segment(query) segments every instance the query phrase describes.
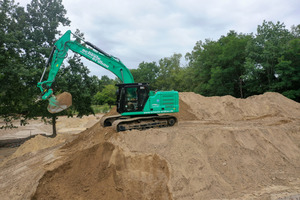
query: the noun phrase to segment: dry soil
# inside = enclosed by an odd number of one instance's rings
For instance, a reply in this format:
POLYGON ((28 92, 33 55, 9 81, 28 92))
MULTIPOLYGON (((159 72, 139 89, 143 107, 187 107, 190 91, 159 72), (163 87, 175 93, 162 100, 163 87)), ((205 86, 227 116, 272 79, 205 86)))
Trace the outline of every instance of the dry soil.
MULTIPOLYGON (((110 128, 102 128, 98 123, 77 135, 60 134, 54 139, 38 136, 24 143, 14 154, 3 160, 0 164, 0 196, 4 199, 177 199, 183 200, 199 199, 300 199, 300 104, 288 99, 277 93, 268 93, 243 99, 237 99, 230 96, 218 97, 205 97, 192 93, 180 93, 180 113, 176 114, 179 120, 178 125, 170 128, 150 129, 143 131, 128 131, 116 133, 110 128)), ((72 123, 67 126, 72 128, 72 123)))

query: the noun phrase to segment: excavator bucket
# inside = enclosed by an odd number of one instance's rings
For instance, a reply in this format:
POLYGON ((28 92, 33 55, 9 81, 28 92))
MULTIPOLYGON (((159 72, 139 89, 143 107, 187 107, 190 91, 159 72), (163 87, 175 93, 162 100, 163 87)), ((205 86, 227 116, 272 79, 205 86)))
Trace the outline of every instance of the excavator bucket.
POLYGON ((67 92, 64 92, 56 96, 53 95, 53 96, 49 98, 49 103, 48 108, 47 108, 50 113, 57 113, 62 111, 66 109, 72 105, 72 96, 71 94, 67 92))

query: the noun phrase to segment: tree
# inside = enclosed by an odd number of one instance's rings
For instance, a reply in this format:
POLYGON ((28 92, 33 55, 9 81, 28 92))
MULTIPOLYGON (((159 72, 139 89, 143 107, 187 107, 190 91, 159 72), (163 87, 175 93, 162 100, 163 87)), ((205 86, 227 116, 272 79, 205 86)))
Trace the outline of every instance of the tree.
POLYGON ((115 85, 106 85, 102 91, 101 92, 97 92, 95 96, 93 97, 94 101, 95 104, 100 105, 106 104, 110 105, 110 106, 115 104, 116 100, 116 89, 115 85))
POLYGON ((290 33, 286 28, 284 24, 279 22, 276 23, 264 21, 263 24, 258 26, 256 35, 252 41, 247 45, 247 60, 245 64, 247 71, 245 78, 245 86, 250 93, 248 95, 259 94, 268 91, 280 92, 284 95, 297 101, 300 100, 299 80, 300 74, 299 63, 300 65, 300 55, 299 40, 300 26, 293 26, 290 33))
POLYGON ((192 52, 191 53, 187 53, 185 57, 188 62, 188 72, 190 79, 190 90, 203 95, 211 95, 210 88, 208 83, 211 78, 211 68, 215 66, 219 66, 216 61, 216 55, 219 55, 221 52, 221 50, 218 43, 214 41, 208 40, 204 41, 206 42, 198 41, 194 47, 192 52))
POLYGON ((19 20, 17 16, 24 14, 24 9, 20 8, 17 4, 14 4, 14 1, 5 0, 0 2, 1 9, 0 18, 0 61, 0 82, 1 86, 0 93, 0 102, 1 117, 4 117, 8 127, 12 127, 11 120, 20 116, 17 114, 24 112, 24 105, 23 103, 26 99, 26 88, 23 81, 19 79, 20 75, 20 69, 24 66, 20 52, 21 52, 21 48, 19 47, 20 41, 19 39, 22 39, 21 29, 22 27, 18 25, 19 20))
POLYGON ((1 11, 0 15, 1 25, 0 36, 1 34, 0 45, 1 54, 0 59, 0 82, 1 86, 0 95, 0 105, 1 111, 0 116, 5 118, 9 122, 13 118, 20 118, 21 115, 26 118, 38 116, 38 115, 49 116, 49 114, 45 112, 46 102, 36 104, 34 101, 39 92, 36 86, 42 72, 42 66, 44 66, 46 58, 50 52, 55 39, 55 35, 59 33, 57 29, 60 24, 64 25, 68 25, 69 21, 65 16, 66 11, 60 1, 33 0, 27 7, 27 11, 11 0, 5 0, 0 2, 1 11))
POLYGON ((135 82, 145 83, 149 83, 151 88, 151 89, 155 89, 155 85, 159 70, 159 66, 154 62, 149 63, 145 62, 141 62, 143 63, 140 63, 137 69, 132 69, 130 70, 134 78, 135 82))
POLYGON ((277 79, 272 88, 273 89, 277 92, 281 93, 287 97, 297 101, 300 102, 300 47, 300 36, 299 38, 293 39, 288 42, 287 47, 284 52, 282 57, 278 58, 278 64, 275 65, 277 79))
POLYGON ((117 84, 117 81, 114 80, 109 78, 109 77, 105 75, 103 76, 102 76, 99 82, 100 86, 98 90, 95 92, 102 91, 105 87, 107 85, 113 85, 117 84))
POLYGON ((156 82, 157 89, 164 90, 173 90, 178 89, 181 82, 181 81, 179 77, 181 68, 180 67, 180 60, 182 56, 181 54, 174 54, 170 57, 167 57, 159 60, 159 69, 156 82))
MULTIPOLYGON (((278 22, 275 24, 271 22, 264 21, 262 25, 259 25, 257 29, 257 33, 252 41, 248 43, 247 50, 247 63, 248 71, 256 71, 255 77, 248 76, 251 78, 248 80, 244 80, 250 82, 254 80, 258 77, 259 79, 257 84, 261 84, 261 91, 274 91, 274 84, 277 80, 276 67, 278 63, 280 57, 282 57, 286 47, 286 45, 291 38, 291 35, 283 23, 278 22)), ((252 88, 249 88, 250 91, 256 91, 252 88)), ((255 94, 254 92, 250 95, 255 94)))
POLYGON ((52 47, 56 40, 56 36, 61 34, 58 28, 59 25, 66 26, 70 25, 70 20, 66 16, 66 11, 62 3, 62 0, 32 0, 30 4, 27 5, 27 9, 29 16, 28 22, 30 25, 30 29, 26 30, 27 35, 29 40, 33 41, 35 45, 34 49, 38 47, 39 51, 35 50, 34 52, 40 53, 48 50, 49 46, 52 47))
MULTIPOLYGON (((243 98, 244 96, 243 82, 242 78, 245 73, 244 65, 246 58, 246 47, 248 43, 251 39, 251 35, 238 34, 234 31, 230 31, 227 36, 223 36, 217 41, 220 45, 221 49, 221 54, 218 56, 219 64, 222 70, 222 81, 223 79, 222 86, 217 86, 224 88, 224 92, 221 94, 224 95, 229 94, 233 96, 243 98)), ((215 90, 219 88, 214 87, 215 90)))
POLYGON ((190 89, 200 94, 209 96, 220 95, 231 95, 237 97, 243 97, 244 95, 242 78, 245 72, 244 68, 244 64, 246 57, 245 49, 248 42, 251 38, 251 36, 242 34, 238 34, 231 30, 226 36, 222 36, 218 41, 207 40, 203 43, 202 41, 197 42, 196 45, 191 53, 187 53, 185 57, 189 61, 188 66, 186 71, 187 75, 186 77, 190 77, 190 89))

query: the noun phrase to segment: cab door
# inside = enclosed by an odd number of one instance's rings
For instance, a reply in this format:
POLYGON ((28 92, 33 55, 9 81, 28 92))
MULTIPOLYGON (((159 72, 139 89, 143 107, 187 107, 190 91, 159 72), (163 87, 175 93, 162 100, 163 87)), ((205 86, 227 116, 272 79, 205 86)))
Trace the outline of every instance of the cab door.
POLYGON ((139 83, 135 83, 133 84, 120 84, 116 85, 119 87, 117 98, 117 110, 119 113, 128 112, 136 112, 143 111, 143 109, 149 97, 149 93, 148 84, 139 83))

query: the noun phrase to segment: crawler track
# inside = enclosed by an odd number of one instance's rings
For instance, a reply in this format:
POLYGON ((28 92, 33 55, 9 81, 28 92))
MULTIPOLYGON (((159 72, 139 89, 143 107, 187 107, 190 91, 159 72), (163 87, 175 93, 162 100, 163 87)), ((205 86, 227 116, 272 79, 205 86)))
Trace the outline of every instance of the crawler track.
POLYGON ((173 116, 169 115, 153 115, 140 117, 138 116, 127 116, 115 115, 113 116, 103 117, 100 122, 103 127, 112 126, 117 132, 121 131, 132 130, 143 130, 151 128, 159 128, 172 126, 176 124, 177 122, 177 118, 173 116))

